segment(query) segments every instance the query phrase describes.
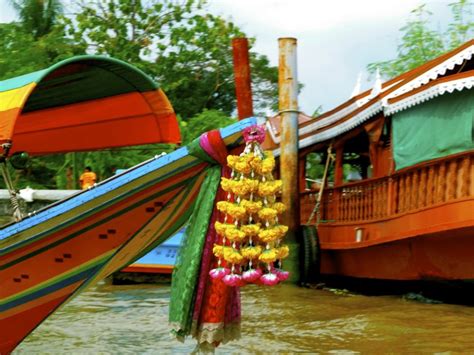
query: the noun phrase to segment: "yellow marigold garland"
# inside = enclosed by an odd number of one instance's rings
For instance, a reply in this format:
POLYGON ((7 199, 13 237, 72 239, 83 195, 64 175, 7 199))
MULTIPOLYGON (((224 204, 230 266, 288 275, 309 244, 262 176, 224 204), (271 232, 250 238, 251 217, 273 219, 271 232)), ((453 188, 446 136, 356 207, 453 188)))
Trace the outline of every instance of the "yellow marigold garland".
POLYGON ((281 193, 282 185, 281 180, 274 180, 272 172, 275 167, 275 159, 271 151, 263 151, 260 146, 264 132, 260 126, 253 126, 244 136, 246 140, 245 150, 238 156, 231 155, 227 157, 227 164, 232 170, 230 178, 222 178, 221 187, 227 194, 227 201, 218 201, 217 208, 221 213, 222 220, 215 223, 215 229, 220 239, 213 249, 214 254, 218 260, 218 268, 211 271, 210 276, 221 279, 230 286, 241 286, 247 283, 258 283, 266 285, 273 285, 288 278, 288 272, 280 270, 281 260, 288 256, 289 250, 286 245, 281 245, 281 241, 289 228, 279 224, 278 218, 286 209, 284 204, 277 201, 277 196, 281 193), (223 262, 227 262, 226 267, 222 267, 223 262))

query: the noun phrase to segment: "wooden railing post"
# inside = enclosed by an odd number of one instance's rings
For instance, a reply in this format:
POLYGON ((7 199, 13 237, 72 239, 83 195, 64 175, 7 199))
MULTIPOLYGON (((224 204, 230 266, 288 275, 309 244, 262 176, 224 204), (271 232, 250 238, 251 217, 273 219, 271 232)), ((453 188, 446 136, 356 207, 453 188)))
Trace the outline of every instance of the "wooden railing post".
POLYGON ((387 199, 386 212, 387 216, 391 216, 394 211, 395 200, 394 199, 395 195, 394 186, 394 182, 392 177, 388 177, 387 190, 387 199))

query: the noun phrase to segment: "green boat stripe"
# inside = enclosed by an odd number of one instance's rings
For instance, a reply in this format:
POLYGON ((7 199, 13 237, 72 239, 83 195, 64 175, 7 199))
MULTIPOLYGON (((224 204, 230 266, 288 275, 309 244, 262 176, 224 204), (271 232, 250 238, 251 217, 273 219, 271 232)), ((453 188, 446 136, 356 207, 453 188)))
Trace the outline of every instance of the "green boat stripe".
POLYGON ((137 81, 136 86, 136 91, 147 91, 159 88, 158 84, 152 80, 149 76, 139 69, 123 61, 114 58, 98 55, 82 55, 80 56, 75 56, 59 62, 45 69, 8 79, 0 81, 0 92, 2 92, 16 89, 32 83, 39 83, 48 75, 60 68, 70 64, 83 62, 84 63, 94 63, 108 69, 113 68, 117 73, 117 75, 121 75, 130 79, 129 77, 133 77, 137 81))

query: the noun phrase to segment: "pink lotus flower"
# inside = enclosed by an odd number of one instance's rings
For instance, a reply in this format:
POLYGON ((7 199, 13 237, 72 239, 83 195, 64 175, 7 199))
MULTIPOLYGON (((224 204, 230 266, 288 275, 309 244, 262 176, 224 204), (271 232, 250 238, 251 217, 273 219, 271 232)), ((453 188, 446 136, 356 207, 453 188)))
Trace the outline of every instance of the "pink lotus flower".
POLYGON ((222 267, 220 267, 210 270, 209 275, 214 279, 221 279, 225 277, 226 275, 230 274, 230 269, 222 267))
POLYGON ((264 142, 265 138, 265 127, 262 125, 253 125, 249 127, 248 127, 243 130, 243 134, 244 140, 246 143, 251 142, 257 142, 261 144, 264 142))
POLYGON ((244 281, 251 283, 259 279, 262 275, 262 271, 259 269, 250 269, 242 273, 242 277, 244 281))
POLYGON ((273 286, 279 283, 279 279, 277 275, 277 274, 272 273, 268 273, 260 277, 262 284, 269 286, 273 286))
POLYGON ((225 275, 222 280, 226 285, 231 286, 243 286, 244 284, 243 280, 241 275, 233 274, 228 274, 230 275, 225 275))
POLYGON ((274 271, 277 276, 279 280, 280 281, 284 281, 288 279, 290 273, 281 269, 274 269, 274 271))

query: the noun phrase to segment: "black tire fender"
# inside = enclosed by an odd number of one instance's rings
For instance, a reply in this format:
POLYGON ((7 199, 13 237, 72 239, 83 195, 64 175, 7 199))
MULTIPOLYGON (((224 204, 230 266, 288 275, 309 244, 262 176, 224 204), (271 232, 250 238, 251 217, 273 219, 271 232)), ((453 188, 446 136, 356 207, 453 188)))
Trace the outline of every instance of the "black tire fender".
POLYGON ((301 225, 300 264, 300 285, 305 286, 318 281, 320 272, 320 246, 319 239, 316 227, 312 225, 301 225))

